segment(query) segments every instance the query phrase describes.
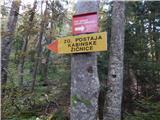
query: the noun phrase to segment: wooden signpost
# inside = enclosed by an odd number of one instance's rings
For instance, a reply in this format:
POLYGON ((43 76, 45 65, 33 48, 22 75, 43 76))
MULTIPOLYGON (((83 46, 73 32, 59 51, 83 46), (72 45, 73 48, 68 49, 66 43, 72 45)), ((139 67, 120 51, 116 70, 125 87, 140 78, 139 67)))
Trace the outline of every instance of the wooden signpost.
POLYGON ((107 43, 106 41, 107 37, 106 32, 100 32, 102 33, 86 34, 77 36, 73 36, 61 38, 57 40, 53 41, 54 42, 49 45, 48 44, 48 49, 49 49, 54 52, 61 54, 68 53, 80 53, 91 52, 102 51, 106 51, 107 49, 107 43))

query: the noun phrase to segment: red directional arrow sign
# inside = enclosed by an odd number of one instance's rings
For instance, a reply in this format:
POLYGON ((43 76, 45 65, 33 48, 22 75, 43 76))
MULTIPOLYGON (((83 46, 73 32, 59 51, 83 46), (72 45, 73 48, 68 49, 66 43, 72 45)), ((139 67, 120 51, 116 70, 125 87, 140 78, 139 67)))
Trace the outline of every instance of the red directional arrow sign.
POLYGON ((50 50, 55 52, 58 53, 58 40, 53 41, 49 46, 48 44, 48 49, 50 49, 50 50))
POLYGON ((77 15, 73 16, 72 23, 72 31, 73 35, 76 35, 85 33, 89 33, 98 32, 98 17, 96 12, 92 12, 94 13, 89 13, 77 15))

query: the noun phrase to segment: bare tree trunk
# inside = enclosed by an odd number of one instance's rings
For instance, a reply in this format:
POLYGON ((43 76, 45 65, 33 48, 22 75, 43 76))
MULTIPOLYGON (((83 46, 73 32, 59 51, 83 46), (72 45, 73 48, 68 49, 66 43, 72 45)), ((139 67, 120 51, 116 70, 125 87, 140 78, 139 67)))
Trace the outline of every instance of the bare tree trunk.
POLYGON ((134 71, 132 67, 130 65, 126 65, 125 75, 123 75, 127 78, 124 78, 124 91, 123 98, 124 96, 123 101, 123 112, 133 113, 134 109, 135 105, 134 107, 134 102, 141 93, 141 87, 138 83, 138 80, 136 76, 136 71, 134 71))
MULTIPOLYGON (((36 75, 37 75, 37 68, 38 68, 39 62, 40 61, 41 51, 42 50, 42 45, 41 46, 42 38, 43 38, 43 28, 41 27, 41 31, 39 36, 38 46, 37 46, 37 55, 35 60, 35 64, 34 64, 34 70, 33 70, 33 74, 32 74, 32 87, 31 87, 31 90, 33 92, 35 87, 36 75)), ((43 24, 43 23, 42 23, 43 24)), ((42 26, 43 26, 43 25, 42 26)))
POLYGON ((142 86, 138 85, 138 81, 134 72, 132 68, 129 68, 129 76, 131 81, 130 82, 129 89, 132 94, 132 100, 135 100, 138 95, 139 97, 139 94, 143 93, 141 91, 141 87, 142 86))
MULTIPOLYGON (((22 49, 22 51, 24 54, 27 50, 28 43, 30 32, 30 30, 31 28, 32 30, 33 23, 33 21, 32 23, 35 14, 35 10, 37 6, 37 1, 35 1, 34 4, 33 9, 32 7, 31 14, 29 19, 30 27, 30 29, 29 29, 27 35, 25 37, 22 49)), ((23 75, 24 68, 25 58, 25 53, 20 60, 19 67, 18 65, 19 73, 19 86, 22 87, 23 85, 23 77, 24 73, 23 75)))
MULTIPOLYGON (((41 63, 41 70, 42 80, 44 81, 43 85, 46 86, 47 86, 47 92, 49 90, 49 86, 48 75, 48 66, 50 55, 50 51, 48 50, 44 53, 44 57, 46 58, 42 58, 45 60, 41 63)), ((52 42, 47 42, 47 44, 50 44, 52 42)), ((50 40, 49 40, 47 41, 52 41, 50 40)))
MULTIPOLYGON (((71 104, 70 119, 73 120, 96 120, 96 116, 98 108, 98 100, 99 84, 99 80, 97 70, 97 54, 95 53, 83 53, 81 54, 73 54, 71 60, 71 104)), ((76 14, 79 14, 93 12, 97 12, 98 10, 98 1, 94 0, 90 1, 82 1, 78 0, 78 2, 76 5, 76 14)))
MULTIPOLYGON (((42 75, 44 83, 44 85, 48 85, 47 86, 49 85, 48 76, 48 67, 49 59, 50 51, 46 51, 48 52, 45 54, 45 60, 43 64, 42 62, 42 75)), ((50 43, 49 42, 49 44, 50 44, 50 43)))
POLYGON ((104 109, 104 120, 120 120, 121 118, 121 105, 122 101, 123 83, 123 65, 124 47, 124 33, 125 17, 124 13, 125 9, 125 3, 121 1, 114 1, 113 5, 112 18, 112 25, 111 40, 109 52, 110 52, 109 59, 108 73, 107 88, 106 101, 104 109))
POLYGON ((46 20, 47 10, 47 5, 46 8, 44 12, 44 17, 42 19, 41 23, 41 27, 40 31, 38 44, 37 49, 37 54, 35 62, 35 64, 32 77, 32 85, 31 90, 33 93, 35 86, 35 84, 37 72, 38 67, 41 55, 42 47, 41 43, 42 43, 43 36, 46 24, 46 20))
MULTIPOLYGON (((1 46, 2 50, 2 54, 1 58, 2 56, 1 63, 2 64, 1 71, 1 76, 2 74, 1 78, 2 86, 3 88, 7 81, 7 71, 8 67, 9 57, 11 50, 13 38, 14 30, 15 32, 16 24, 18 19, 18 15, 20 4, 20 0, 14 0, 12 3, 12 4, 9 17, 7 27, 7 35, 2 38, 2 44, 1 46)), ((2 89, 2 94, 4 91, 4 89, 2 89)))
MULTIPOLYGON (((48 74, 48 66, 50 55, 50 50, 47 49, 47 51, 45 55, 44 54, 45 58, 45 64, 44 62, 43 66, 42 70, 43 68, 42 73, 44 81, 44 84, 48 86, 47 91, 48 91, 50 87, 49 88, 48 74)), ((49 34, 49 36, 46 41, 48 45, 49 44, 51 43, 51 41, 52 37, 51 37, 53 33, 53 23, 54 19, 53 21, 54 17, 54 11, 52 11, 52 17, 51 15, 52 20, 50 24, 52 24, 49 26, 51 26, 49 34)))

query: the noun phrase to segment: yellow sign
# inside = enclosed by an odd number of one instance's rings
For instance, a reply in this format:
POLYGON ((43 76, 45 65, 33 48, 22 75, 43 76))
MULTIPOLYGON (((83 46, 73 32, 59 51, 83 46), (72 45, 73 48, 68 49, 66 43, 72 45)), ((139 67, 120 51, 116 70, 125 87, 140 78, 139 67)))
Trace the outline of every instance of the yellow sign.
POLYGON ((106 32, 102 32, 100 33, 88 34, 76 36, 73 36, 61 38, 60 39, 55 41, 47 47, 51 50, 58 53, 78 53, 91 52, 102 51, 106 51, 107 49, 107 34, 106 32))

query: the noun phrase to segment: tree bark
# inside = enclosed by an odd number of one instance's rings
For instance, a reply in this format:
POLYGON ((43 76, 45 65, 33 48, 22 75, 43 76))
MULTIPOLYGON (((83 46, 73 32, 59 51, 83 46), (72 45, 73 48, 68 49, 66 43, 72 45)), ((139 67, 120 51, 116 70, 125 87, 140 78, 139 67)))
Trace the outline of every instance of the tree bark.
POLYGON ((23 78, 24 72, 23 74, 24 68, 25 58, 25 54, 24 53, 27 51, 28 42, 30 33, 30 29, 31 29, 32 29, 33 23, 33 21, 32 23, 35 13, 35 12, 37 5, 37 1, 35 1, 33 7, 31 11, 31 16, 30 14, 29 22, 31 25, 30 24, 30 28, 28 31, 26 37, 25 35, 24 43, 22 48, 22 52, 24 55, 22 57, 20 60, 20 62, 18 67, 19 73, 19 86, 22 87, 23 85, 23 78))
POLYGON ((42 47, 42 45, 41 45, 44 33, 44 31, 46 26, 46 22, 47 8, 48 10, 47 5, 44 12, 44 17, 42 19, 41 23, 41 27, 39 35, 39 39, 37 49, 37 54, 35 62, 35 64, 32 77, 32 83, 31 92, 33 92, 34 91, 36 78, 37 72, 38 67, 41 55, 42 47))
MULTIPOLYGON (((14 0, 12 3, 12 4, 9 17, 7 25, 7 35, 2 38, 2 47, 1 45, 2 50, 2 54, 1 58, 2 56, 1 62, 2 66, 1 67, 1 76, 2 74, 1 79, 2 87, 4 87, 7 81, 7 73, 9 58, 11 50, 13 40, 13 36, 16 26, 17 21, 18 19, 18 15, 20 4, 20 0, 14 0)), ((2 91, 2 95, 4 91, 4 90, 3 88, 2 91)))
MULTIPOLYGON (((97 54, 95 53, 83 53, 81 54, 73 54, 71 60, 71 104, 70 119, 73 120, 96 120, 96 116, 98 107, 98 101, 99 83, 98 75, 97 70, 97 54)), ((78 1, 76 5, 76 14, 79 14, 93 12, 97 12, 98 10, 98 3, 96 0, 88 1, 82 1, 78 0, 78 1)))
MULTIPOLYGON (((45 57, 45 61, 42 65, 42 73, 44 84, 45 86, 46 84, 48 88, 47 89, 48 92, 50 88, 49 84, 48 75, 48 67, 50 55, 50 50, 47 49, 47 51, 44 55, 45 57)), ((51 18, 50 25, 49 35, 47 39, 46 40, 47 44, 50 44, 52 39, 53 30, 54 18, 54 11, 52 10, 51 18)), ((48 6, 48 2, 46 5, 48 6)))
POLYGON ((121 1, 114 1, 113 4, 112 18, 112 22, 111 41, 110 46, 109 53, 110 51, 109 60, 108 71, 107 88, 106 101, 104 109, 104 120, 120 120, 121 118, 121 105, 122 101, 123 83, 123 65, 124 47, 124 33, 125 17, 124 13, 125 9, 125 3, 121 1))

